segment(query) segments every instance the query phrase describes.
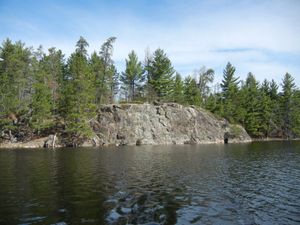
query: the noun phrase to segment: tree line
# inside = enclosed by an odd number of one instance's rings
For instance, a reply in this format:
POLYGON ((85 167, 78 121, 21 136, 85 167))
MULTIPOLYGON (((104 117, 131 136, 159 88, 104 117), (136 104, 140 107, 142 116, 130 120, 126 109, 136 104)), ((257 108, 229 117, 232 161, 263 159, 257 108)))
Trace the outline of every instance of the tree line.
POLYGON ((127 55, 125 72, 118 72, 112 59, 114 47, 115 37, 110 37, 101 45, 99 50, 89 55, 87 51, 89 43, 81 36, 75 45, 75 50, 67 59, 60 50, 53 47, 44 52, 42 46, 35 50, 18 41, 14 43, 7 38, 0 48, 0 129, 2 138, 16 138, 23 141, 27 136, 33 137, 55 132, 63 131, 63 135, 72 143, 79 142, 93 134, 89 124, 90 120, 95 117, 101 105, 116 102, 133 102, 138 103, 158 101, 165 102, 174 102, 185 105, 192 105, 204 108, 232 123, 238 123, 244 126, 250 135, 257 138, 270 137, 295 138, 300 135, 300 91, 296 86, 293 78, 289 73, 285 74, 281 84, 277 84, 274 80, 259 83, 250 71, 245 80, 240 80, 235 73, 235 67, 228 62, 223 72, 223 79, 220 85, 215 85, 213 90, 214 70, 203 67, 192 74, 184 78, 174 69, 170 60, 164 50, 159 48, 152 53, 147 49, 144 61, 139 60, 134 50, 127 55))

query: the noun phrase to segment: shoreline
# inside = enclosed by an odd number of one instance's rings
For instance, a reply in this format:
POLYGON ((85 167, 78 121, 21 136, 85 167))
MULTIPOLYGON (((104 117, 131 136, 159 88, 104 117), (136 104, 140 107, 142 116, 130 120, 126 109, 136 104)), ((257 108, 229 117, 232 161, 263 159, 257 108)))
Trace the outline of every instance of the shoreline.
MULTIPOLYGON (((42 138, 36 139, 28 142, 4 143, 0 143, 0 150, 3 149, 48 149, 72 148, 74 147, 69 147, 58 145, 57 145, 53 148, 52 147, 44 148, 44 144, 48 137, 44 137, 42 138)), ((264 142, 275 142, 296 141, 300 141, 300 138, 291 139, 279 138, 265 138, 261 139, 255 138, 250 139, 252 140, 238 140, 234 139, 228 142, 230 143, 227 144, 243 144, 247 143, 264 142)), ((170 143, 160 144, 142 144, 145 145, 153 146, 166 145, 199 145, 222 144, 226 145, 223 140, 220 140, 216 141, 205 141, 197 143, 175 144, 170 143)), ((96 146, 94 145, 90 142, 85 142, 82 146, 78 146, 78 148, 88 148, 92 147, 97 148, 110 147, 114 146, 115 147, 120 147, 123 146, 116 143, 114 144, 109 144, 100 146, 96 146)), ((137 145, 122 145, 125 146, 139 146, 137 145)))
POLYGON ((300 139, 300 138, 287 139, 285 138, 265 138, 261 139, 257 138, 252 138, 252 142, 264 142, 275 141, 273 142, 278 141, 299 141, 300 139))
MULTIPOLYGON (((50 149, 70 148, 76 148, 74 147, 70 147, 62 146, 58 145, 53 148, 51 147, 45 148, 44 145, 45 140, 47 140, 47 136, 43 138, 37 139, 36 140, 23 143, 24 142, 12 143, 1 143, 0 146, 0 150, 3 149, 47 149, 52 150, 50 149)), ((153 144, 133 145, 125 145, 111 144, 99 146, 96 146, 89 143, 85 143, 81 146, 75 147, 78 148, 88 148, 92 147, 97 148, 110 147, 115 146, 113 147, 132 146, 141 146, 145 145, 152 146, 156 146, 163 145, 161 146, 180 145, 204 145, 219 144, 226 145, 223 140, 218 140, 220 141, 214 141, 208 142, 210 141, 204 141, 200 143, 174 144, 168 144, 170 143, 162 144, 153 144)), ((252 140, 242 140, 238 141, 236 140, 232 140, 232 142, 227 143, 230 144, 240 144, 251 143, 254 141, 252 140)))
MULTIPOLYGON (((50 149, 70 148, 74 148, 72 147, 60 146, 45 148, 44 145, 44 141, 48 138, 42 138, 27 142, 23 143, 21 142, 15 143, 1 143, 0 146, 0 150, 7 149, 47 149, 52 150, 50 149)), ((296 141, 300 141, 300 138, 291 139, 277 138, 273 138, 257 139, 253 138, 252 140, 234 141, 227 144, 224 143, 223 141, 205 142, 193 144, 144 144, 147 145, 151 146, 168 145, 202 145, 221 144, 228 145, 233 144, 243 144, 259 142, 277 142, 296 141)), ((121 147, 122 145, 114 144, 105 145, 101 146, 95 146, 87 143, 83 145, 76 148, 88 148, 92 147, 101 149, 102 148, 115 146, 113 147, 121 147)), ((125 146, 139 146, 137 145, 123 145, 125 146)))

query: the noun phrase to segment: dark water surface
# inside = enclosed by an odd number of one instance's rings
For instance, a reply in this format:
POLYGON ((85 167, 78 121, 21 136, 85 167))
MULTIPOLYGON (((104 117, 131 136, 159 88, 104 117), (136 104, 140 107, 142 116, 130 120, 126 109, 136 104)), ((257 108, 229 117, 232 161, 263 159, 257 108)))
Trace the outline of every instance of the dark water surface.
POLYGON ((263 143, 218 145, 173 146, 150 146, 95 149, 26 150, 0 150, 0 224, 125 224, 241 224, 300 224, 300 142, 267 142, 263 143))

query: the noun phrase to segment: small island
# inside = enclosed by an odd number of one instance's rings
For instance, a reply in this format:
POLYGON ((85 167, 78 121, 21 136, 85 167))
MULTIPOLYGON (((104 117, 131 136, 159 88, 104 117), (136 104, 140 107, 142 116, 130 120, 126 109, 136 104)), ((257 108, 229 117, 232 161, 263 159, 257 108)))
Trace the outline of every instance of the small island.
POLYGON ((251 141, 251 138, 259 139, 274 138, 291 139, 299 137, 300 127, 300 92, 294 83, 294 79, 288 72, 284 75, 282 83, 278 84, 273 80, 259 83, 250 71, 245 81, 236 76, 236 68, 229 62, 223 71, 223 79, 221 84, 213 87, 215 73, 213 69, 202 67, 191 75, 183 77, 173 68, 172 63, 164 50, 159 48, 152 53, 148 50, 143 62, 139 61, 136 53, 132 50, 125 61, 126 67, 124 71, 117 71, 112 56, 115 37, 110 37, 103 43, 98 52, 94 51, 90 56, 87 50, 88 42, 81 36, 72 54, 66 58, 62 51, 54 47, 45 52, 42 47, 34 50, 20 41, 13 43, 9 38, 3 42, 0 52, 0 93, 0 147, 76 147, 81 146, 185 144, 243 142, 251 141))

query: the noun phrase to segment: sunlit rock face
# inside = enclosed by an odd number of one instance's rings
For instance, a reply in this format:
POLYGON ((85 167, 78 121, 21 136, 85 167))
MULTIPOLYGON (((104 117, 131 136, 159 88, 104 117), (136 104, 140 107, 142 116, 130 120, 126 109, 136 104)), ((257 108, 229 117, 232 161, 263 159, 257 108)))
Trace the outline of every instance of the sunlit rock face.
MULTIPOLYGON (((228 138, 228 143, 237 142, 248 142, 252 140, 242 127, 235 125, 231 125, 223 119, 219 119, 207 111, 200 108, 188 107, 173 103, 166 103, 161 105, 143 104, 105 105, 99 111, 97 119, 91 121, 91 125, 95 133, 95 137, 90 142, 90 144, 99 145, 154 145, 177 144, 221 143, 224 143, 224 137, 228 138)), ((84 144, 89 145, 89 141, 84 144)))

